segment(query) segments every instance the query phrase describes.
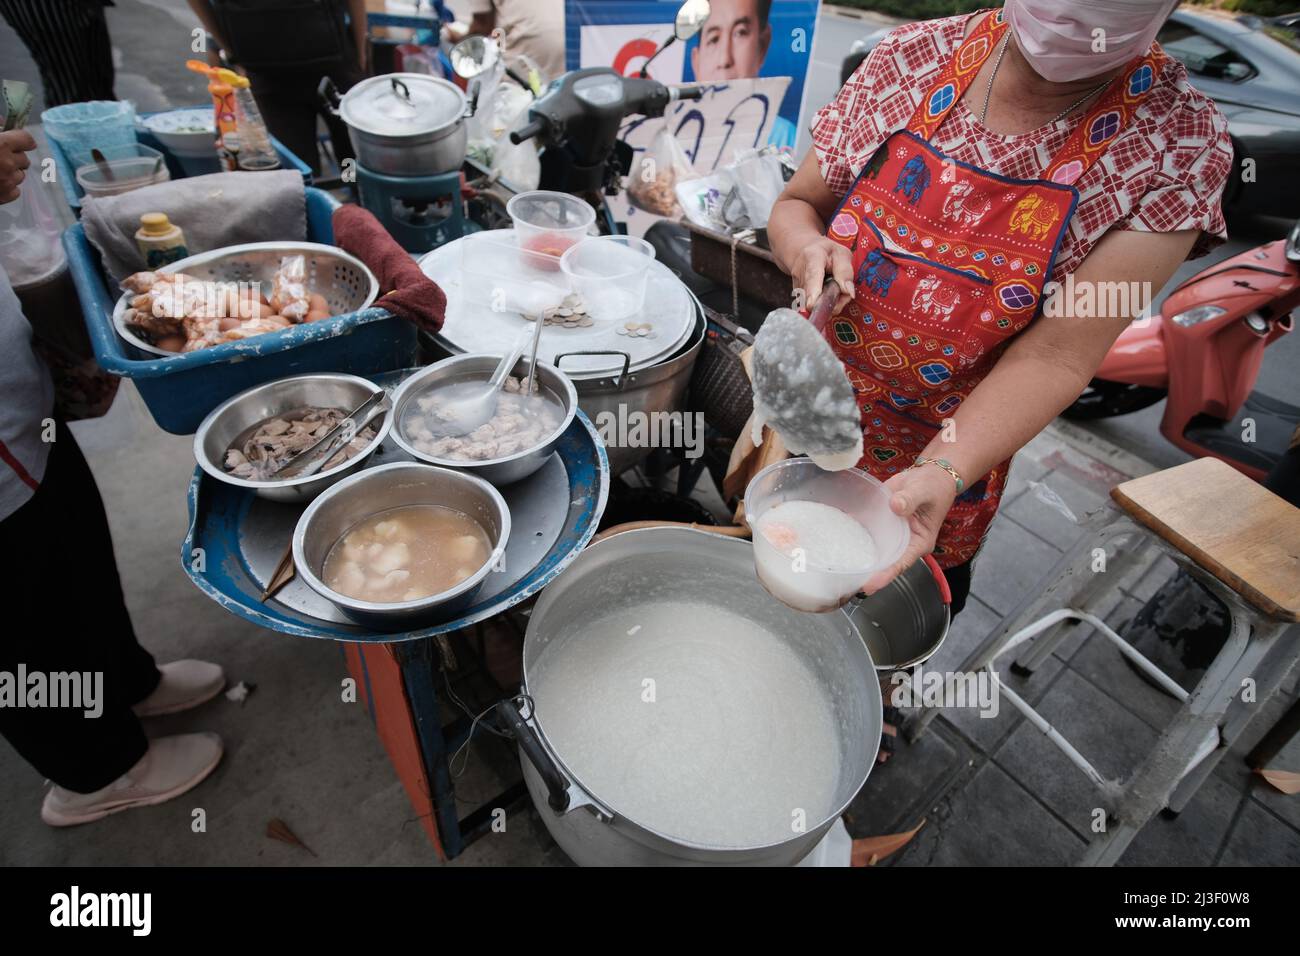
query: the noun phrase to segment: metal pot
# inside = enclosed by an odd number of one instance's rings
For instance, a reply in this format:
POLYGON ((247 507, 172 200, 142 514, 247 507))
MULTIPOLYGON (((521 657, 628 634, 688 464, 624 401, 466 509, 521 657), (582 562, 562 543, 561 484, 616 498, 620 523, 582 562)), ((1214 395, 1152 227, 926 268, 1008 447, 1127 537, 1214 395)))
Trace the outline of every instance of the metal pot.
MULTIPOLYGON (((588 352, 556 354, 554 364, 563 371, 563 359, 568 355, 612 354, 622 357, 623 368, 617 375, 573 379, 580 408, 601 430, 602 414, 612 414, 616 419, 633 413, 684 412, 686 405, 686 397, 695 363, 704 341, 706 326, 701 316, 696 319, 696 327, 683 347, 663 362, 633 372, 629 372, 630 358, 625 353, 588 352)), ((636 465, 648 455, 652 448, 611 445, 606 441, 611 475, 617 475, 636 465)))
POLYGON ((347 125, 358 163, 372 172, 401 177, 428 176, 457 171, 465 160, 468 134, 465 122, 469 110, 465 94, 449 81, 424 74, 398 73, 375 76, 359 83, 340 98, 332 81, 325 77, 319 91, 328 109, 347 125))
POLYGON ((671 865, 675 864, 794 865, 814 848, 864 784, 874 765, 882 727, 881 694, 869 652, 844 612, 815 615, 794 612, 767 595, 756 579, 750 542, 678 527, 628 531, 589 546, 542 594, 530 617, 523 650, 524 694, 556 638, 581 639, 574 628, 589 616, 592 607, 644 591, 648 582, 691 600, 728 604, 761 613, 764 625, 779 629, 813 674, 820 694, 833 705, 839 738, 840 768, 830 812, 821 819, 809 817, 805 830, 777 843, 722 847, 690 843, 648 828, 625 816, 599 792, 591 791, 559 755, 565 744, 548 736, 548 709, 566 706, 563 700, 535 699, 535 709, 524 715, 512 701, 501 704, 501 714, 520 742, 525 782, 546 826, 561 848, 579 865, 671 865))
POLYGON ((844 608, 870 652, 877 670, 883 675, 912 668, 927 661, 938 651, 949 631, 951 594, 945 577, 934 558, 927 554, 882 589, 844 608))

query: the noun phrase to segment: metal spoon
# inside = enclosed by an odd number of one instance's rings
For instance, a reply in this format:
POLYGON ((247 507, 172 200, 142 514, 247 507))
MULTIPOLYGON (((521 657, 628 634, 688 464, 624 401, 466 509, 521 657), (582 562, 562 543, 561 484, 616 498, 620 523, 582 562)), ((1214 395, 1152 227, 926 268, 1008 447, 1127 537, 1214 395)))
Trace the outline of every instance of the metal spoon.
POLYGON ((543 322, 539 315, 535 323, 536 328, 526 328, 522 329, 511 349, 504 355, 489 380, 484 384, 472 390, 466 389, 466 394, 446 402, 439 413, 445 422, 440 422, 440 436, 447 437, 467 434, 482 426, 494 417, 497 411, 499 392, 530 342, 534 338, 543 322))
POLYGON ((844 367, 822 334, 840 290, 832 280, 826 284, 808 320, 788 308, 771 311, 756 335, 752 361, 752 386, 756 415, 777 431, 792 454, 806 453, 831 470, 853 466, 862 454, 862 437, 859 413, 853 390, 844 367))

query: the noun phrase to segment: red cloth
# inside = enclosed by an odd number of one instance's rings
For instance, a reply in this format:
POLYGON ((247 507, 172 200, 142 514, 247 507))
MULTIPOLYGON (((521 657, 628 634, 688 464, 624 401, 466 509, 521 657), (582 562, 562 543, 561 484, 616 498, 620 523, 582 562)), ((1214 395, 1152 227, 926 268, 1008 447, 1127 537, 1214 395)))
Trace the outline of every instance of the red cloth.
POLYGON ((360 259, 375 273, 380 285, 381 295, 375 304, 431 333, 439 332, 445 318, 447 299, 442 289, 422 273, 410 254, 397 243, 372 213, 357 205, 343 205, 334 212, 332 219, 335 241, 339 247, 360 259))

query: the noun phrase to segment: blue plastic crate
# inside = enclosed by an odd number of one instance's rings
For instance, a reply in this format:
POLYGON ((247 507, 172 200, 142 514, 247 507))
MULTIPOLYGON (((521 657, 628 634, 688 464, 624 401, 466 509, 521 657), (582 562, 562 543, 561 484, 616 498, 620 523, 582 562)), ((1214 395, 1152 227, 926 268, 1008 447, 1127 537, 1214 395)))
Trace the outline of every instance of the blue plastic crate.
MULTIPOLYGON (((290 375, 330 371, 368 376, 415 365, 418 347, 416 326, 375 307, 262 336, 166 358, 147 354, 121 340, 111 320, 120 292, 103 271, 99 255, 87 239, 81 222, 64 231, 63 242, 96 359, 106 371, 132 379, 159 427, 173 434, 192 434, 212 408, 241 391, 264 382, 290 375)), ((306 188, 307 241, 333 243, 331 216, 338 203, 318 189, 306 188)))
MULTIPOLYGON (((58 179, 70 208, 79 216, 84 193, 76 178, 76 170, 66 153, 55 139, 46 136, 51 155, 55 162, 58 179)), ((162 152, 171 180, 187 178, 187 174, 175 155, 144 127, 136 126, 136 142, 162 152)), ((305 186, 310 186, 313 182, 311 168, 274 137, 270 137, 270 141, 280 159, 282 169, 295 169, 302 175, 305 186)), ((142 118, 155 114, 140 114, 142 118)))

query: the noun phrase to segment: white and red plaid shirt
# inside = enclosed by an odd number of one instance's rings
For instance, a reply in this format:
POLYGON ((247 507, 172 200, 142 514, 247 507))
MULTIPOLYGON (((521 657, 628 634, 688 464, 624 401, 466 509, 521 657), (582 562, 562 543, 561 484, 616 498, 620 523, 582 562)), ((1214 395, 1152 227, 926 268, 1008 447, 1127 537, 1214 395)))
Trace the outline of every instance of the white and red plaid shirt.
MULTIPOLYGON (((1098 240, 1111 228, 1158 233, 1197 229, 1202 233, 1189 257, 1201 255, 1227 237, 1220 199, 1234 159, 1226 119, 1211 100, 1190 86, 1184 67, 1172 59, 1136 111, 1132 122, 1076 184, 1081 198, 1063 241, 1051 279, 1059 282, 1078 267, 1098 240)), ((879 146, 892 132, 904 128, 963 38, 968 15, 906 24, 884 37, 830 103, 817 113, 810 129, 822 176, 836 196, 843 196, 879 146)), ((1087 111, 1027 133, 1007 136, 988 131, 967 107, 965 97, 955 105, 932 139, 933 146, 956 160, 1014 178, 1038 178, 1087 111)))

